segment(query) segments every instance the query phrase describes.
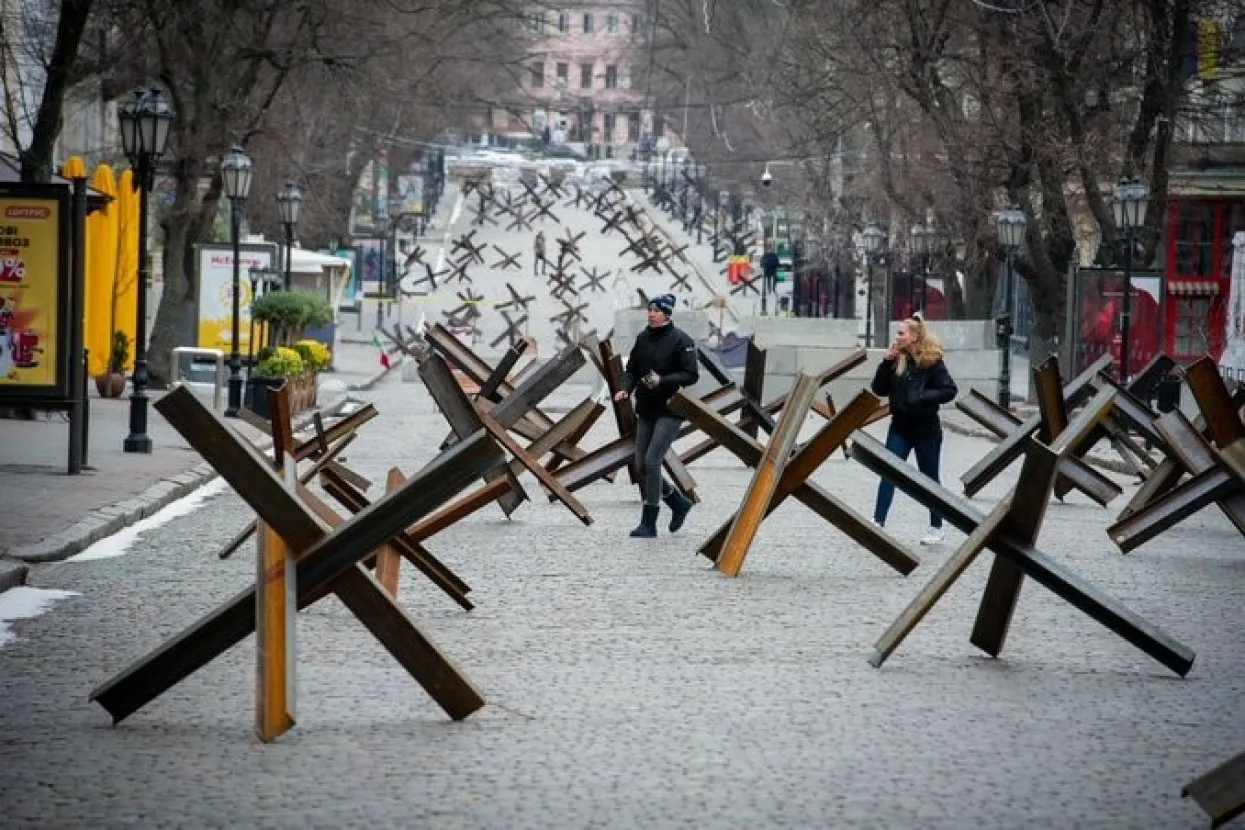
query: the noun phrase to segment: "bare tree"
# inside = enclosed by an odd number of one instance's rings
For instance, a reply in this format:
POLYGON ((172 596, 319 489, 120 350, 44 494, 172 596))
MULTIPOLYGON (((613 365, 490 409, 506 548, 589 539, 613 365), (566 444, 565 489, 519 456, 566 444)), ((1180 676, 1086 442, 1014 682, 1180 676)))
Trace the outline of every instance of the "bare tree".
POLYGON ((3 131, 19 153, 22 181, 45 182, 52 178, 56 142, 61 130, 63 105, 69 90, 85 76, 77 57, 91 17, 93 0, 62 0, 58 3, 19 0, 16 12, 0 20, 0 59, 5 69, 0 75, 4 108, 3 131))

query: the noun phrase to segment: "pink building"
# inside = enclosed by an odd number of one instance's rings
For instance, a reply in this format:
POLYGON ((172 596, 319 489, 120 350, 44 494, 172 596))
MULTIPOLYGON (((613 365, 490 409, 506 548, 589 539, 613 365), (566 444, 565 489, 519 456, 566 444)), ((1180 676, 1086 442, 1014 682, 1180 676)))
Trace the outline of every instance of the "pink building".
POLYGON ((541 135, 547 126, 553 142, 600 146, 602 157, 626 156, 646 132, 652 132, 652 113, 647 109, 642 82, 650 22, 644 12, 649 4, 643 0, 623 0, 619 2, 534 4, 525 18, 516 24, 528 40, 528 53, 518 92, 524 106, 493 114, 492 129, 509 133, 541 135))

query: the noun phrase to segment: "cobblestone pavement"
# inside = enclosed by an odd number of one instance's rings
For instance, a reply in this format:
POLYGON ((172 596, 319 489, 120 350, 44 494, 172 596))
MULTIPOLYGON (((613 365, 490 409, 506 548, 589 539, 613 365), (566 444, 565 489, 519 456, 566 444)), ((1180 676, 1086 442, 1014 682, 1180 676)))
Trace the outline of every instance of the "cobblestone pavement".
MULTIPOLYGON (((490 705, 463 723, 451 723, 334 599, 299 615, 298 726, 273 746, 260 745, 251 733, 254 650, 249 640, 115 729, 102 709, 87 702, 89 690, 232 594, 254 575, 251 547, 222 563, 215 553, 250 517, 231 492, 146 536, 123 558, 36 566, 30 584, 79 592, 44 617, 14 623, 16 640, 0 651, 0 825, 57 827, 640 827, 1202 827, 1206 819, 1178 792, 1187 780, 1245 746, 1245 658, 1240 647, 1245 564, 1240 537, 1211 509, 1126 558, 1112 550, 1102 530, 1111 514, 1075 497, 1051 508, 1040 544, 1199 652, 1191 676, 1181 680, 1035 585, 1026 586, 1003 660, 985 659, 966 642, 988 563, 978 562, 880 672, 866 663, 874 641, 952 549, 921 549, 923 565, 907 580, 892 573, 799 505, 784 506, 766 523, 739 579, 727 579, 692 554, 695 547, 739 503, 750 473, 720 451, 692 466, 705 498, 680 535, 631 540, 639 504, 625 477, 580 491, 596 522, 585 528, 525 477, 532 498, 508 522, 494 506, 429 541, 430 549, 472 585, 476 611, 463 612, 406 569, 401 600, 484 692, 490 705)), ((429 459, 445 428, 421 385, 401 382, 395 372, 367 394, 382 414, 349 450, 348 465, 380 481, 391 464, 411 473, 429 459)), ((815 478, 862 511, 870 510, 876 479, 839 453, 815 478)), ((991 445, 979 439, 947 435, 945 476, 957 476, 991 445)), ((892 512, 891 532, 909 541, 923 532, 924 513, 901 494, 892 512)), ((549 410, 565 410, 585 388, 560 390, 549 410)), ((1000 481, 976 500, 984 510, 1003 493, 1000 481)))
MULTIPOLYGON (((565 325, 554 318, 578 307, 582 320, 577 324, 580 334, 594 330, 602 337, 614 327, 614 311, 638 304, 637 288, 652 296, 674 290, 682 308, 702 308, 712 295, 687 265, 678 264, 678 272, 689 277, 685 287, 673 288, 675 281, 667 272, 631 271, 641 258, 624 252, 629 244, 619 231, 602 232, 606 222, 586 207, 573 205, 576 184, 587 190, 594 182, 586 178, 569 178, 563 186, 564 196, 556 200, 538 184, 537 188, 556 220, 544 218, 532 221, 530 230, 508 230, 514 218, 489 209, 497 224, 474 225, 478 196, 466 195, 455 221, 446 228, 450 241, 474 232, 471 244, 483 247, 484 263, 467 267, 471 285, 447 275, 438 281, 438 288, 425 296, 405 298, 403 312, 411 323, 423 316, 431 323, 445 321, 443 313, 461 307, 469 295, 482 315, 476 323, 476 352, 486 355, 504 352, 509 345, 502 310, 515 322, 525 315, 520 309, 498 307, 513 301, 507 283, 522 297, 532 297, 521 333, 535 338, 540 357, 551 357, 563 347, 556 334, 565 325), (549 275, 559 252, 558 241, 583 234, 578 246, 582 259, 567 268, 578 294, 565 293, 566 304, 550 295, 549 275), (546 252, 551 264, 546 273, 534 274, 534 238, 542 230, 546 238, 546 252), (518 255, 519 268, 503 268, 500 252, 518 255), (608 274, 593 288, 587 272, 608 274)), ((515 198, 524 192, 518 182, 495 172, 498 200, 508 190, 515 198)), ((652 215, 656 210, 638 190, 629 194, 637 208, 652 215)), ((416 281, 425 275, 418 266, 403 283, 409 289, 420 288, 416 281)), ((430 255, 429 265, 449 267, 430 255)), ((447 259, 458 258, 447 249, 447 259)))

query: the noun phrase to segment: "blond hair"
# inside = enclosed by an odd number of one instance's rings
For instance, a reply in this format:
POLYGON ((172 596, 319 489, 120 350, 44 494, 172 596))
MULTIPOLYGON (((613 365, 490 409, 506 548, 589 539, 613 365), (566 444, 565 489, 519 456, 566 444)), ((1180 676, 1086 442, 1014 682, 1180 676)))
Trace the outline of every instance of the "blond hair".
MULTIPOLYGON (((941 341, 931 330, 919 312, 904 320, 901 324, 909 326, 915 334, 915 341, 912 347, 912 356, 919 368, 926 369, 943 358, 944 351, 941 341)), ((897 360, 896 371, 899 375, 904 373, 908 356, 906 352, 901 350, 897 360)))

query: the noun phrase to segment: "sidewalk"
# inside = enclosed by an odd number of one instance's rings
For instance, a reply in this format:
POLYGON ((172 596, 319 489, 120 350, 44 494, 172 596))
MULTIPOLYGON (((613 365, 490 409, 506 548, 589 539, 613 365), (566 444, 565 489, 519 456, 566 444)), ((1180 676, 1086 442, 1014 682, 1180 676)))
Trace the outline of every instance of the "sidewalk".
MULTIPOLYGON (((0 591, 24 583, 28 564, 63 560, 99 540, 137 522, 216 477, 214 472, 150 404, 147 427, 155 448, 151 455, 123 453, 122 442, 128 433, 129 397, 113 400, 96 398, 91 388, 88 465, 80 476, 66 475, 68 421, 59 413, 41 413, 36 421, 0 420, 0 499, 8 518, 0 530, 0 591)), ((389 371, 381 366, 378 350, 369 345, 339 341, 334 360, 335 371, 321 376, 318 411, 329 413, 343 406, 350 391, 368 389, 389 371)), ((266 436, 239 420, 229 423, 260 446, 268 446, 266 436)), ((311 420, 312 411, 296 419, 296 427, 311 420)), ((153 392, 151 404, 163 393, 153 392)), ((401 365, 395 356, 391 369, 401 365)), ((365 331, 370 339, 371 329, 365 322, 365 331)))

